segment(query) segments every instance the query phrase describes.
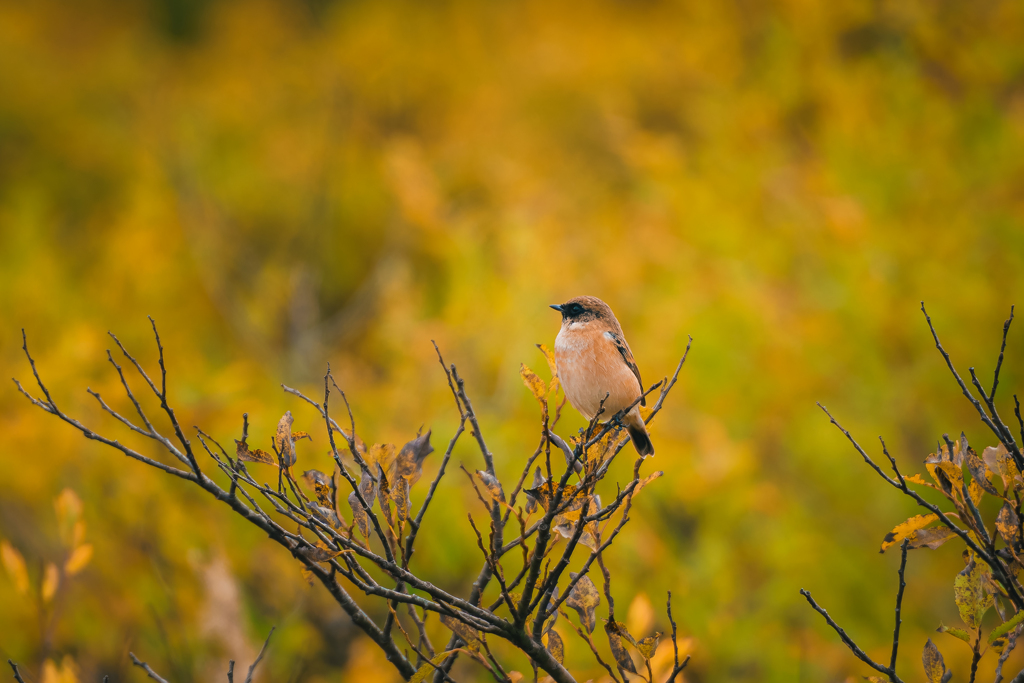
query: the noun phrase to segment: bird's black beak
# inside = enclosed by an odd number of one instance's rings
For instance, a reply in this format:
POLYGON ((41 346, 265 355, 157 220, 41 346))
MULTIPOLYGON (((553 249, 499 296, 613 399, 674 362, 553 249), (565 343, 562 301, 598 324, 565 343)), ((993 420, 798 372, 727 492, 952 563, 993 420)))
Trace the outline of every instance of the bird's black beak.
POLYGON ((550 309, 551 308, 557 311, 562 312, 562 305, 550 305, 550 309))

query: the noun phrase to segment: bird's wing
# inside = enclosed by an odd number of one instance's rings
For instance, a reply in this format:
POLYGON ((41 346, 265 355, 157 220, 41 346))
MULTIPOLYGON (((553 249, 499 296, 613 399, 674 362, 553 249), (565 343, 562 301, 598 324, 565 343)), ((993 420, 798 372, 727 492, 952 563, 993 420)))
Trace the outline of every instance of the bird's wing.
MULTIPOLYGON (((636 364, 632 353, 622 334, 615 332, 607 332, 607 334, 618 350, 626 364, 636 377, 639 385, 641 393, 643 393, 643 385, 639 370, 636 364)), ((641 397, 640 405, 646 406, 646 399, 641 397)))

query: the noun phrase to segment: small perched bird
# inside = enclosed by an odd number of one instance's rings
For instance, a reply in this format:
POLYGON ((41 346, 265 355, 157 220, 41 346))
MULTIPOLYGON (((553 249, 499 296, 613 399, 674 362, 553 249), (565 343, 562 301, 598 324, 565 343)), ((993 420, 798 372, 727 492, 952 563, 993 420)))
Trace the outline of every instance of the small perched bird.
MULTIPOLYGON (((555 357, 557 372, 569 403, 590 421, 603 406, 602 418, 608 419, 635 402, 644 393, 640 373, 619 324, 609 306, 597 297, 581 296, 562 304, 550 307, 562 313, 562 324, 555 341, 555 357)), ((639 405, 645 405, 645 399, 641 399, 622 419, 634 445, 641 456, 654 455, 654 449, 639 410, 639 405)))

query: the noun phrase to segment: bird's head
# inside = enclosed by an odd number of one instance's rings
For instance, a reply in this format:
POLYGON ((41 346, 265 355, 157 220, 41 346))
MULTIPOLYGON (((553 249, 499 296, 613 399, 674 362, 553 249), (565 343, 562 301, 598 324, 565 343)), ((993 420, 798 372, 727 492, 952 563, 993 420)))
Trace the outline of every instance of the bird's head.
POLYGON ((562 314, 563 323, 584 323, 596 320, 610 321, 615 319, 613 313, 606 303, 596 297, 588 296, 581 296, 572 299, 565 303, 549 306, 562 314))

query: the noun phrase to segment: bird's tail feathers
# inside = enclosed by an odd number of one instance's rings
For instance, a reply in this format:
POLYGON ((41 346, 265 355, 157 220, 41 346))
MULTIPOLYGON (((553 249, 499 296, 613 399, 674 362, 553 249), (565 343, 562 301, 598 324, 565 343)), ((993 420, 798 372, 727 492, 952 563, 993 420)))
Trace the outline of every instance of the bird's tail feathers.
POLYGON ((638 453, 642 456, 653 456, 655 452, 654 448, 642 419, 637 414, 636 419, 628 420, 626 427, 632 441, 638 453))

